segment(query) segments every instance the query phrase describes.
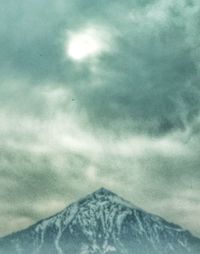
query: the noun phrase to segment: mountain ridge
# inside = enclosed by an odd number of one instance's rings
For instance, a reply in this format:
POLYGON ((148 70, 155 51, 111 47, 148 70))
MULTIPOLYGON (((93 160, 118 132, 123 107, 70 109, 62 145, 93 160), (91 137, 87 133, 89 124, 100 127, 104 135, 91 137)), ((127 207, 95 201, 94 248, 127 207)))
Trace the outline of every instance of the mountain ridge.
POLYGON ((25 254, 29 253, 36 254, 63 254, 67 253, 80 254, 115 253, 119 254, 142 253, 148 254, 188 253, 197 254, 200 250, 200 239, 193 236, 190 232, 175 224, 171 223, 156 215, 148 213, 132 204, 111 191, 101 188, 74 203, 73 203, 58 213, 54 215, 39 221, 35 224, 23 230, 11 234, 0 239, 0 253, 2 254, 1 248, 9 254, 14 253, 25 254))

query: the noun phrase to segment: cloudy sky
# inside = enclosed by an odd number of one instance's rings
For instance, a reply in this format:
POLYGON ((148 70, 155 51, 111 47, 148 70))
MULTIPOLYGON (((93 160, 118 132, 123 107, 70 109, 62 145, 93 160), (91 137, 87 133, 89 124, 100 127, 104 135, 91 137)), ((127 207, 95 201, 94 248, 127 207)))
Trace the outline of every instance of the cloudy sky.
POLYGON ((196 235, 200 236, 200 101, 200 37, 199 33, 200 23, 200 4, 198 0, 100 0, 96 1, 88 0, 2 0, 0 8, 0 222, 0 236, 27 226, 62 209, 71 202, 103 186, 117 193, 146 210, 157 214, 190 230, 196 235))

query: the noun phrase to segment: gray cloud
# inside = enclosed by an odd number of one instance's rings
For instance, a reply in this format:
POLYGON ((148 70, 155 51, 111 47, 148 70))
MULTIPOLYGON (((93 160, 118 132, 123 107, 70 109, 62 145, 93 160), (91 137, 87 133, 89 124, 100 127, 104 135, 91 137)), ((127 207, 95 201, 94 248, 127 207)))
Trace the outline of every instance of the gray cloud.
POLYGON ((112 129, 117 126, 116 130, 124 129, 148 131, 153 134, 163 134, 169 131, 186 128, 185 121, 191 122, 198 113, 199 103, 198 73, 199 51, 199 39, 197 35, 199 19, 199 8, 196 2, 179 1, 179 3, 159 1, 137 2, 129 1, 125 4, 108 2, 108 4, 103 1, 95 5, 88 1, 83 3, 77 0, 74 4, 61 1, 57 3, 50 2, 42 1, 29 4, 4 3, 2 7, 4 23, 8 24, 7 30, 2 22, 1 29, 3 34, 1 44, 2 52, 1 56, 2 70, 7 76, 11 71, 11 76, 21 75, 32 79, 31 85, 42 84, 41 80, 60 80, 66 86, 73 90, 79 104, 85 111, 95 125, 112 129), (98 73, 91 72, 91 64, 86 64, 77 68, 77 63, 73 63, 63 55, 66 31, 80 29, 88 24, 99 24, 109 28, 111 33, 117 34, 113 40, 115 51, 101 56, 97 64, 98 73), (183 107, 185 107, 185 118, 183 119, 183 107))
MULTIPOLYGON (((168 5, 160 11, 162 15, 168 15, 160 20, 154 20, 157 13, 153 7, 150 8, 145 11, 136 11, 127 21, 127 15, 115 15, 116 18, 111 23, 114 27, 119 29, 120 36, 117 40, 117 53, 112 55, 103 57, 100 63, 101 75, 101 79, 97 88, 88 89, 84 87, 80 91, 80 98, 90 113, 94 122, 102 123, 108 127, 110 123, 112 127, 119 123, 121 125, 123 119, 124 128, 131 127, 138 128, 158 134, 167 132, 176 129, 182 129, 186 128, 184 120, 191 121, 198 113, 199 98, 198 79, 198 68, 199 50, 193 47, 188 41, 188 22, 196 16, 191 17, 192 13, 185 20, 185 14, 179 6, 175 9, 174 5, 168 5), (185 114, 186 120, 182 118, 183 110, 185 106, 185 114), (117 22, 114 21, 119 19, 121 23, 117 22), (127 121, 130 126, 125 125, 127 121)), ((130 8, 125 11, 130 14, 130 8)), ((198 38, 194 44, 198 45, 198 38)), ((94 83, 95 85, 96 76, 94 76, 94 83)), ((185 7, 188 14, 187 7, 185 7)))

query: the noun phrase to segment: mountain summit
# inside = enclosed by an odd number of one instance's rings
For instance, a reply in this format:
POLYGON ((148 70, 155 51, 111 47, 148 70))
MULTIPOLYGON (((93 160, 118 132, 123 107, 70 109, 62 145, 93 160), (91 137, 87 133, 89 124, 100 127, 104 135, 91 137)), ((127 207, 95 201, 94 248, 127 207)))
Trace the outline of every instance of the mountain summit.
POLYGON ((49 218, 45 219, 26 229, 0 239, 0 254, 95 254, 186 254, 200 254, 200 240, 187 231, 178 226, 168 222, 158 216, 150 214, 137 207, 105 188, 101 188, 95 192, 72 204, 59 213, 49 218))

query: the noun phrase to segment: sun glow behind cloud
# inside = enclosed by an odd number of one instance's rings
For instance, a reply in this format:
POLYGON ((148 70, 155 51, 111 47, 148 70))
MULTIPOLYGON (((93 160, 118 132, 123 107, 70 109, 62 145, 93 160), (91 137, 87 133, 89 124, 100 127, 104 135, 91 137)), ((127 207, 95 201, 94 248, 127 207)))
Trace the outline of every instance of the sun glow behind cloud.
POLYGON ((67 56, 73 60, 77 61, 81 61, 98 56, 103 52, 107 51, 108 47, 107 40, 109 36, 105 30, 101 28, 97 27, 89 27, 76 32, 69 32, 68 37, 66 44, 66 52, 67 56))

